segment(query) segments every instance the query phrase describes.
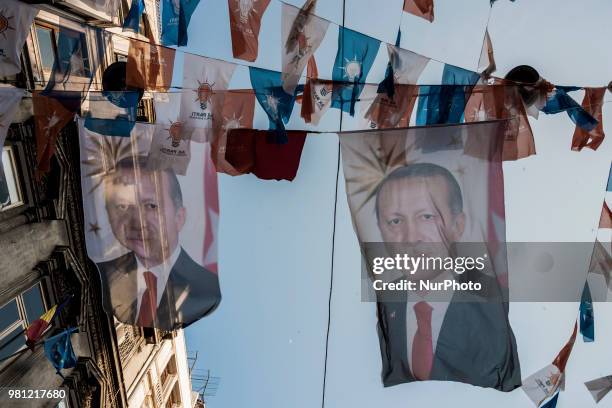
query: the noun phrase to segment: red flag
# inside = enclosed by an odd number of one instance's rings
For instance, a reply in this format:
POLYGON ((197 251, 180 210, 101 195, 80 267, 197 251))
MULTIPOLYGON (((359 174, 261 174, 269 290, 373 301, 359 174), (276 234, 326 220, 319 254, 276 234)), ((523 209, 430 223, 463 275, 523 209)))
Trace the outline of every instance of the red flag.
MULTIPOLYGON (((36 138, 36 142, 38 171, 47 172, 50 170, 50 163, 55 151, 55 144, 61 130, 74 118, 75 112, 69 109, 57 98, 44 95, 41 91, 34 91, 32 95, 33 109, 36 138)), ((74 93, 68 98, 80 102, 80 93, 74 93)))
POLYGON ((236 166, 229 163, 226 158, 226 148, 228 133, 231 129, 244 128, 252 128, 255 105, 255 95, 253 90, 234 90, 230 91, 214 93, 213 100, 217 98, 219 102, 213 105, 216 111, 213 115, 214 119, 214 139, 212 142, 212 159, 218 171, 224 173, 235 176, 245 173, 245 169, 236 166), (221 107, 218 112, 218 107, 221 107))
POLYGON ((34 321, 30 324, 26 330, 26 336, 27 338, 26 343, 31 350, 35 349, 34 348, 34 344, 38 341, 53 319, 56 313, 57 305, 55 305, 46 312, 38 319, 34 321))
POLYGON ((258 38, 261 25, 261 20, 271 0, 228 0, 233 57, 252 62, 256 60, 258 52, 258 38))
POLYGON ((433 0, 404 0, 404 4, 403 9, 404 11, 427 20, 432 23, 434 19, 433 0))
POLYGON ((592 130, 588 131, 578 126, 576 126, 572 142, 572 150, 579 151, 586 147, 596 150, 604 140, 605 134, 603 129, 602 108, 605 92, 607 88, 585 88, 585 94, 582 105, 586 112, 596 119, 598 122, 597 126, 592 130))
POLYGON ((273 131, 262 131, 251 129, 234 129, 228 135, 226 151, 226 159, 236 168, 244 169, 244 173, 252 173, 259 178, 268 180, 275 179, 292 181, 296 175, 307 133, 303 131, 288 131, 288 142, 284 144, 275 143, 275 136, 273 131))
POLYGON ((211 158, 212 149, 205 153, 204 173, 205 215, 205 225, 203 249, 203 267, 218 275, 217 248, 218 238, 217 234, 218 230, 219 206, 218 186, 216 170, 211 158))
POLYGON ((570 338, 564 347, 560 351, 552 363, 559 369, 562 374, 565 370, 566 365, 571 353, 576 339, 577 331, 577 322, 574 326, 573 332, 570 338))

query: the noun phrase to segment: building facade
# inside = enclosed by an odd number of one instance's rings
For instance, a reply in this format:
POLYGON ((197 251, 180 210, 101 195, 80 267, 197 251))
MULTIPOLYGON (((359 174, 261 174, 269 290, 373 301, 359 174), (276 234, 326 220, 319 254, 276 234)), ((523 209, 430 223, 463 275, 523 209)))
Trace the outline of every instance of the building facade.
MULTIPOLYGON (((183 331, 164 332, 133 327, 119 323, 105 313, 102 306, 100 277, 95 264, 88 259, 85 246, 80 176, 78 134, 75 122, 68 124, 59 135, 49 174, 36 174, 36 145, 30 91, 43 89, 49 78, 57 52, 58 27, 71 30, 85 40, 73 78, 94 76, 90 87, 99 90, 103 71, 110 63, 126 59, 128 39, 118 27, 129 9, 126 0, 49 0, 47 5, 37 5, 40 9, 30 30, 21 57, 22 72, 12 77, 0 78, 0 82, 28 90, 10 127, 2 153, 4 178, 0 178, 0 284, 0 385, 4 387, 0 396, 1 406, 48 407, 62 406, 71 407, 192 407, 202 403, 192 391, 183 331), (32 351, 25 349, 25 328, 45 312, 68 298, 72 298, 54 320, 43 337, 47 337, 69 327, 79 328, 71 338, 79 361, 75 368, 63 370, 63 378, 57 374, 45 355, 41 343, 32 351), (27 390, 32 389, 65 390, 65 398, 8 399, 7 389, 27 390), (100 37, 94 33, 102 27, 109 36, 100 37), (103 11, 113 4, 119 6, 110 13, 103 11)), ((157 0, 145 0, 147 12, 141 22, 141 37, 159 39, 159 9, 157 0)), ((153 121, 154 115, 150 98, 145 95, 139 109, 139 119, 153 121)))

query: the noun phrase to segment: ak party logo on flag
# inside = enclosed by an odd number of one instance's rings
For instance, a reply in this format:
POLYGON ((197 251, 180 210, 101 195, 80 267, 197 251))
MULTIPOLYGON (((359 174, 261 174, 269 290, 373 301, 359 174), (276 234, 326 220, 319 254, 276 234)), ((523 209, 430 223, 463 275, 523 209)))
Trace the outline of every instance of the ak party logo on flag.
MULTIPOLYGON (((13 16, 8 16, 8 12, 0 9, 0 38, 4 40, 8 40, 7 33, 10 30, 15 30, 15 28, 11 25, 14 18, 13 16)), ((7 56, 4 50, 4 48, 0 48, 0 57, 5 57, 7 56)))
MULTIPOLYGON (((241 24, 246 26, 249 22, 249 20, 253 15, 259 13, 254 7, 259 0, 239 0, 238 7, 235 11, 239 16, 239 21, 241 24)), ((253 34, 253 31, 249 27, 245 27, 248 34, 253 34)))
POLYGON ((200 104, 200 108, 203 110, 206 110, 211 100, 213 93, 214 82, 210 84, 207 79, 202 82, 198 81, 198 87, 195 91, 197 96, 196 99, 200 104))
POLYGON ((171 140, 171 147, 175 148, 179 147, 181 142, 183 139, 182 130, 183 132, 183 126, 181 122, 176 121, 174 122, 170 121, 170 125, 169 128, 165 129, 168 133, 167 140, 171 140))

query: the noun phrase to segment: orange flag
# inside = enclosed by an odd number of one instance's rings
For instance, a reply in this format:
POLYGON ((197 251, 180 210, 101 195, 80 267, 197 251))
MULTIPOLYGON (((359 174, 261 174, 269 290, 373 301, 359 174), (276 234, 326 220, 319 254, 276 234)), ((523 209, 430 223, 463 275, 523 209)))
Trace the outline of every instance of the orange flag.
POLYGON ((605 135, 603 128, 602 112, 602 108, 605 92, 607 88, 585 88, 585 94, 582 105, 585 111, 598 121, 598 123, 596 127, 590 131, 584 129, 579 126, 576 126, 571 147, 573 151, 579 151, 586 147, 596 150, 600 146, 604 139, 605 135))
POLYGON ((434 19, 434 11, 433 0, 404 0, 404 4, 403 9, 404 11, 427 20, 432 23, 434 19))
POLYGON ((80 108, 81 92, 58 92, 54 91, 48 96, 44 94, 44 91, 34 91, 32 94, 34 121, 35 127, 38 171, 46 173, 50 171, 50 163, 55 151, 55 143, 62 129, 73 119, 75 114, 80 108))
POLYGON ((232 164, 226 159, 226 150, 229 130, 240 128, 252 128, 255 105, 255 95, 253 90, 248 90, 235 90, 215 93, 213 96, 215 112, 213 113, 214 139, 212 142, 212 159, 218 172, 225 173, 233 176, 244 174, 246 169, 240 167, 232 164))
POLYGON ((174 49, 134 39, 130 39, 130 44, 127 62, 126 85, 147 90, 165 90, 171 87, 175 54, 174 49))
POLYGON ((271 0, 228 0, 233 57, 252 62, 256 60, 258 53, 258 38, 261 25, 261 20, 271 0))

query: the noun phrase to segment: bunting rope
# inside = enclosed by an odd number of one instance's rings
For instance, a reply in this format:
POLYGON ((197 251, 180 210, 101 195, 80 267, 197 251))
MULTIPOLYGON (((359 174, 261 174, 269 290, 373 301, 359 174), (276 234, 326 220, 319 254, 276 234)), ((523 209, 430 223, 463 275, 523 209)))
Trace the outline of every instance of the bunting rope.
MULTIPOLYGON (((104 30, 114 36, 128 40, 134 40, 146 42, 175 50, 175 52, 209 58, 218 61, 230 62, 230 63, 247 68, 255 66, 244 62, 238 61, 231 62, 219 58, 209 57, 201 54, 197 54, 181 50, 179 47, 167 47, 163 45, 144 40, 135 36, 130 36, 123 33, 117 33, 104 30)), ((420 56, 427 58, 431 61, 446 65, 450 65, 470 71, 475 72, 472 68, 465 68, 459 65, 456 65, 424 55, 415 52, 406 48, 399 47, 400 49, 412 52, 420 56)), ((345 11, 343 2, 343 25, 341 26, 332 21, 313 13, 308 13, 327 22, 331 25, 338 27, 344 27, 344 17, 345 11)), ((102 84, 94 79, 92 81, 82 82, 76 81, 64 82, 70 84, 85 84, 89 83, 97 85, 102 84)), ((487 21, 485 27, 485 36, 489 25, 492 14, 493 7, 490 6, 487 21)), ((279 3, 287 5, 294 8, 299 9, 299 8, 282 0, 274 0, 279 3)), ((555 84, 555 86, 573 87, 586 88, 578 85, 569 85, 555 84)), ((367 35, 369 37, 380 41, 381 44, 387 45, 391 44, 378 38, 367 35)), ((4 80, 0 82, 15 83, 21 82, 14 80, 4 80)), ((101 28, 84 23, 82 24, 97 30, 101 28)), ((48 81, 31 81, 36 84, 46 84, 48 81)), ((404 11, 402 9, 400 19, 400 28, 402 23, 404 11)), ((512 80, 503 80, 509 84, 518 84, 512 80)), ((171 89, 191 89, 193 88, 175 87, 171 87, 171 89)), ((323 76, 318 79, 327 80, 332 80, 328 77, 323 76)), ((281 72, 274 69, 263 68, 275 72, 281 72)), ((612 82, 610 82, 600 87, 608 87, 612 82)), ((490 78, 499 79, 503 79, 495 76, 490 76, 490 78)), ((28 5, 28 6, 41 10, 41 8, 28 5)), ((300 78, 305 78, 304 72, 300 78)), ((427 84, 417 84, 420 85, 429 85, 427 84)), ((436 85, 445 85, 443 84, 433 84, 436 85)), ((370 84, 364 82, 365 85, 370 84)), ((371 84, 376 85, 376 83, 371 84)))
MULTIPOLYGON (((335 240, 337 217, 338 192, 340 168, 341 152, 340 138, 338 136, 338 143, 337 162, 335 186, 333 215, 332 238, 331 256, 330 265, 330 286, 328 300, 328 316, 325 346, 324 369, 323 376, 322 399, 322 408, 325 408, 325 403, 326 381, 329 343, 329 339, 331 324, 331 308, 333 288, 335 249, 335 240)), ((340 116, 339 121, 339 130, 342 131, 342 125, 344 113, 343 109, 339 109, 340 116)), ((345 10, 346 0, 343 0, 343 8, 342 23, 344 28, 345 22, 345 10)), ((344 58, 344 48, 342 48, 342 58, 344 58)))

